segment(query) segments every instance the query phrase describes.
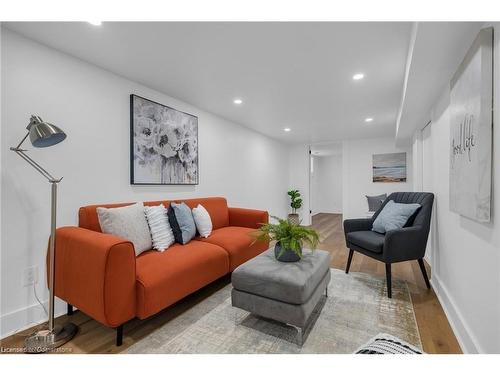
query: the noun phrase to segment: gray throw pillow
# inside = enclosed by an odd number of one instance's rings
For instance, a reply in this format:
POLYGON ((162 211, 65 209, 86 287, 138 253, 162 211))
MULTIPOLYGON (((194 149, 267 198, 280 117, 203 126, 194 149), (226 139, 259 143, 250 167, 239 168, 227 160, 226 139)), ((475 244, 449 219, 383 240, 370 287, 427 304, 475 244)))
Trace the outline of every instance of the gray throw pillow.
POLYGON ((421 206, 420 204, 408 204, 396 203, 391 199, 384 207, 377 217, 373 223, 372 230, 379 233, 385 233, 388 231, 393 230, 400 229, 404 227, 408 220, 421 206))
POLYGON ((387 194, 380 194, 382 195, 372 196, 366 196, 368 203, 369 210, 370 212, 374 212, 378 210, 386 199, 387 198, 387 194))
POLYGON ((184 203, 176 204, 178 203, 171 203, 171 207, 173 208, 177 222, 181 231, 182 237, 182 244, 186 244, 195 237, 196 233, 196 226, 192 214, 191 209, 184 203))

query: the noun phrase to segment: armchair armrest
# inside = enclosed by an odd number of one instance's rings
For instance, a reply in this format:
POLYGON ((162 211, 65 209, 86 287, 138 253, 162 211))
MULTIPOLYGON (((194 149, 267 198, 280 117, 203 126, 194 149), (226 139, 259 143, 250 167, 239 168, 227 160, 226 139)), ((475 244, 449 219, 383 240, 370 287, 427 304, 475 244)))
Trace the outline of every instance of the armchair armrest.
POLYGON ((131 242, 122 238, 78 227, 63 227, 56 230, 55 295, 73 305, 103 324, 114 328, 135 317, 136 296, 135 291, 136 282, 134 246, 131 242))
POLYGON ((252 228, 258 229, 261 225, 259 224, 268 223, 269 219, 269 215, 267 211, 251 209, 241 208, 233 208, 229 207, 229 224, 232 226, 236 226, 252 228))
POLYGON ((347 236, 347 233, 358 231, 367 231, 372 229, 373 221, 371 218, 362 218, 360 219, 348 219, 344 220, 343 224, 344 228, 344 232, 347 236))
POLYGON ((413 226, 389 231, 385 235, 383 257, 385 261, 391 263, 419 259, 423 258, 425 254, 427 238, 423 229, 419 226, 413 226))

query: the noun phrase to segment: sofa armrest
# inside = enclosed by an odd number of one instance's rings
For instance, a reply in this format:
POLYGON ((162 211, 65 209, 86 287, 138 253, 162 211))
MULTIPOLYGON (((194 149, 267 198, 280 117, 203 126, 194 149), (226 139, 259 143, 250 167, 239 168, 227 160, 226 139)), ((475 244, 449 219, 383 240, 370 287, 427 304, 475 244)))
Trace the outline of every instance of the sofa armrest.
POLYGON ((135 291, 136 284, 135 255, 133 244, 129 241, 118 237, 78 227, 63 227, 57 229, 56 234, 55 291, 55 295, 81 310, 106 326, 115 327, 135 317, 136 296, 135 291))
POLYGON ((388 231, 385 235, 383 254, 384 261, 391 263, 419 259, 424 257, 427 238, 424 232, 420 226, 413 226, 411 227, 407 227, 395 230, 388 231))
POLYGON ((233 208, 229 207, 229 226, 236 226, 252 228, 259 229, 260 225, 269 222, 269 215, 267 211, 251 209, 241 208, 233 208))
POLYGON ((345 236, 348 233, 358 231, 367 231, 372 229, 373 221, 371 218, 363 218, 359 219, 346 219, 343 223, 345 236))

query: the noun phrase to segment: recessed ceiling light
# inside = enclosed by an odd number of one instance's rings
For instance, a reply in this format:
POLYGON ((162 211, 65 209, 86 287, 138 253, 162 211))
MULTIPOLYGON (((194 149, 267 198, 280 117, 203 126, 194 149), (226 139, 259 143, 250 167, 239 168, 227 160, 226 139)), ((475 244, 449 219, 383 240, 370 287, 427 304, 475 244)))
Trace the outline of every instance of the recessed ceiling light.
POLYGON ((234 99, 233 102, 235 104, 239 105, 243 103, 242 99, 236 98, 238 99, 234 99))
POLYGON ((292 130, 289 128, 284 128, 283 130, 286 132, 290 132, 292 130))
POLYGON ((364 78, 364 74, 362 73, 356 73, 358 74, 354 74, 352 78, 354 80, 360 80, 364 78))
POLYGON ((102 21, 88 21, 88 23, 92 24, 90 25, 98 26, 102 25, 102 21))
POLYGON ((365 121, 366 122, 372 122, 373 120, 373 118, 369 117, 370 118, 366 118, 365 121))

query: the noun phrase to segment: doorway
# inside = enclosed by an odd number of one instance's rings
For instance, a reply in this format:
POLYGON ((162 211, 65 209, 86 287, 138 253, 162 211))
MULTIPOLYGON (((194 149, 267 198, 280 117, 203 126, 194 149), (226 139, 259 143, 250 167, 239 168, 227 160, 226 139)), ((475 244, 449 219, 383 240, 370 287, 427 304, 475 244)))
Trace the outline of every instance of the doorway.
POLYGON ((310 146, 310 199, 311 221, 312 225, 320 234, 321 243, 336 244, 343 241, 342 222, 342 179, 343 175, 342 158, 342 142, 335 142, 326 144, 314 145, 310 146))

